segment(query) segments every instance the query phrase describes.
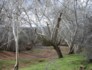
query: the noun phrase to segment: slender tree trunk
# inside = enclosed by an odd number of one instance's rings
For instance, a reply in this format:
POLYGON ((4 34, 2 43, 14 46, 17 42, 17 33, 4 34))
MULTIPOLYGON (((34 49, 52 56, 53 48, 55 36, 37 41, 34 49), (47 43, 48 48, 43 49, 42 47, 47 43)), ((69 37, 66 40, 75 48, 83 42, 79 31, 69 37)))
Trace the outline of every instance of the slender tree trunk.
POLYGON ((78 27, 77 14, 77 0, 75 0, 74 3, 75 16, 76 27, 75 32, 72 43, 70 47, 69 55, 70 54, 74 54, 74 40, 75 42, 76 35, 78 31, 78 27))
POLYGON ((19 44, 18 43, 19 39, 18 32, 19 34, 18 29, 18 24, 16 27, 14 22, 12 28, 13 28, 13 32, 15 43, 15 50, 16 54, 15 52, 16 62, 14 68, 14 70, 19 70, 19 63, 18 59, 19 55, 19 44))
POLYGON ((59 58, 63 58, 63 55, 59 47, 57 46, 53 46, 58 55, 59 58))
POLYGON ((19 70, 19 64, 18 57, 19 53, 17 52, 19 52, 18 47, 18 40, 16 38, 15 42, 16 48, 16 62, 14 68, 14 70, 19 70))
POLYGON ((17 62, 14 67, 14 70, 19 70, 19 63, 17 62))

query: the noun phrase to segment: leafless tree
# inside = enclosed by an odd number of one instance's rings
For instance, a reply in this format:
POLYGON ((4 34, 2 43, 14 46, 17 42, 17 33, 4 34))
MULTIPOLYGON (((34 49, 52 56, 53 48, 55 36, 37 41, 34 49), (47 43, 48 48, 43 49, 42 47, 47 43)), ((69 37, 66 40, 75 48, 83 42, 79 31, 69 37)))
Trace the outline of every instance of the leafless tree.
POLYGON ((58 12, 58 8, 56 12, 54 5, 51 1, 47 2, 49 1, 46 1, 44 6, 46 6, 45 10, 43 7, 42 11, 42 15, 41 13, 42 17, 42 18, 39 17, 39 13, 41 10, 41 8, 37 9, 36 7, 35 12, 36 10, 35 14, 38 22, 39 22, 38 26, 39 28, 39 24, 42 23, 41 27, 40 25, 41 29, 40 28, 41 32, 42 33, 37 32, 38 36, 40 36, 40 38, 42 41, 46 41, 44 42, 49 44, 48 45, 54 46, 53 47, 56 51, 59 57, 60 58, 64 57, 63 56, 61 51, 59 47, 59 46, 61 42, 61 35, 60 37, 61 33, 60 30, 61 24, 62 18, 61 20, 62 14, 62 12, 58 12), (53 11, 50 10, 51 6, 52 5, 53 5, 52 9, 53 11), (54 16, 50 14, 54 14, 55 11, 55 15, 54 16), (44 22, 45 19, 47 21, 44 22), (50 18, 53 17, 55 18, 50 18), (47 5, 48 4, 50 5, 47 5), (48 11, 49 10, 51 11, 48 11), (42 22, 43 21, 43 24, 42 22))

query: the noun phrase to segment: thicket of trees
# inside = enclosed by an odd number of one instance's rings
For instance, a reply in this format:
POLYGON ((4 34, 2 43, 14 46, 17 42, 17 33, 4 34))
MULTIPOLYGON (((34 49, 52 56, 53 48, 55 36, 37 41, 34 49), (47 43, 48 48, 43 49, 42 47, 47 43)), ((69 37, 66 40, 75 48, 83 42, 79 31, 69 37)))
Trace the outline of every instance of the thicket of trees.
POLYGON ((92 14, 91 16, 92 10, 92 5, 91 7, 92 1, 90 0, 0 0, 0 49, 7 50, 12 50, 16 52, 16 62, 14 70, 18 70, 18 64, 19 50, 31 49, 34 46, 38 43, 46 42, 44 43, 50 45, 56 50, 56 51, 59 57, 60 58, 64 57, 63 56, 59 46, 62 42, 64 40, 67 44, 70 49, 69 54, 70 54, 74 53, 74 49, 76 49, 77 52, 81 51, 81 48, 85 48, 85 53, 89 61, 92 61, 92 49, 91 45, 92 31, 91 25, 92 27, 92 14))

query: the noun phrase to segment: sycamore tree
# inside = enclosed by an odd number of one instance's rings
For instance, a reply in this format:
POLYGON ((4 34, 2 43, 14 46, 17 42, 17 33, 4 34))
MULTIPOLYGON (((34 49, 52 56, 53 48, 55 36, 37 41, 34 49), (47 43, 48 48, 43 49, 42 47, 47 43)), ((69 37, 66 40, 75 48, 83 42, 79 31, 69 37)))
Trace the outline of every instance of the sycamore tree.
POLYGON ((84 20, 84 30, 85 28, 84 33, 84 41, 83 45, 85 49, 85 53, 84 51, 86 58, 87 56, 88 61, 91 62, 92 62, 92 53, 91 55, 92 51, 92 45, 91 47, 92 43, 91 45, 92 41, 92 27, 91 29, 92 25, 92 14, 91 16, 92 10, 92 4, 91 6, 92 2, 91 0, 87 0, 87 3, 85 7, 85 11, 86 15, 84 16, 86 16, 84 20))
POLYGON ((59 47, 60 44, 62 39, 61 38, 61 29, 60 31, 61 27, 62 15, 62 11, 60 10, 58 5, 55 5, 60 2, 58 2, 54 0, 55 1, 51 0, 31 0, 33 1, 28 1, 28 3, 31 3, 25 8, 24 6, 23 10, 24 8, 24 12, 26 16, 28 19, 24 18, 23 19, 27 22, 28 22, 30 27, 33 27, 31 26, 35 27, 36 37, 39 37, 42 42, 44 41, 45 42, 52 46, 53 46, 53 47, 56 51, 59 57, 60 58, 64 57, 63 56, 61 51, 59 47))
MULTIPOLYGON (((43 2, 40 0, 36 3, 38 3, 38 7, 35 8, 35 12, 36 20, 38 23, 38 29, 40 27, 41 32, 39 33, 38 31, 37 34, 40 38, 42 42, 43 41, 49 45, 53 46, 53 47, 57 53, 58 57, 61 58, 63 57, 62 53, 59 46, 61 42, 62 38, 61 40, 61 30, 60 32, 61 27, 62 15, 63 14, 62 11, 57 7, 59 6, 55 4, 59 2, 56 1, 48 0, 43 1, 43 2), (41 7, 42 6, 44 7, 41 7)), ((34 4, 35 6, 35 3, 34 4)))
POLYGON ((86 2, 86 0, 82 2, 83 1, 77 0, 70 0, 72 1, 68 0, 64 0, 63 3, 59 1, 61 0, 58 0, 62 5, 64 10, 63 15, 63 24, 62 24, 64 32, 63 30, 62 35, 62 36, 68 45, 70 49, 69 54, 75 53, 74 52, 74 48, 77 48, 79 50, 82 45, 84 38, 83 40, 84 36, 84 31, 85 33, 84 28, 84 24, 85 26, 84 22, 86 15, 87 12, 86 9, 88 2, 88 0, 86 2))
POLYGON ((15 48, 16 56, 16 62, 14 68, 14 70, 19 70, 19 37, 20 29, 22 21, 21 16, 22 11, 21 10, 23 4, 23 0, 17 1, 19 0, 14 0, 16 1, 10 1, 12 2, 11 6, 13 7, 10 9, 14 10, 10 12, 12 12, 12 16, 11 23, 13 24, 11 24, 14 38, 15 42, 15 46, 16 50, 15 48))
POLYGON ((80 47, 85 48, 85 54, 87 58, 90 62, 92 62, 91 51, 92 53, 91 40, 92 34, 91 32, 92 28, 91 30, 92 23, 91 25, 92 21, 92 14, 91 16, 92 10, 92 5, 91 7, 92 1, 90 0, 72 0, 68 2, 68 0, 63 4, 63 7, 66 7, 65 10, 66 11, 64 15, 65 15, 64 17, 64 21, 67 25, 68 24, 63 32, 64 36, 63 34, 64 39, 68 44, 70 47, 70 53, 74 52, 73 51, 73 47, 74 49, 75 45, 79 47, 78 51, 79 50, 81 49, 82 48, 80 47))
MULTIPOLYGON (((6 5, 5 3, 4 8, 6 15, 7 22, 8 21, 10 22, 5 25, 8 25, 9 23, 9 28, 7 29, 11 28, 9 29, 13 32, 9 33, 12 34, 14 38, 13 40, 15 41, 15 47, 16 57, 15 55, 16 59, 15 57, 16 61, 15 66, 14 65, 14 70, 18 70, 19 69, 18 65, 19 67, 19 59, 18 61, 19 55, 19 46, 18 42, 19 38, 20 26, 21 21, 20 16, 21 12, 22 0, 18 1, 19 0, 12 0, 14 1, 10 0, 11 1, 5 1, 6 5)), ((13 46, 12 48, 14 48, 13 46)), ((10 38, 9 37, 9 39, 10 39, 10 38)))

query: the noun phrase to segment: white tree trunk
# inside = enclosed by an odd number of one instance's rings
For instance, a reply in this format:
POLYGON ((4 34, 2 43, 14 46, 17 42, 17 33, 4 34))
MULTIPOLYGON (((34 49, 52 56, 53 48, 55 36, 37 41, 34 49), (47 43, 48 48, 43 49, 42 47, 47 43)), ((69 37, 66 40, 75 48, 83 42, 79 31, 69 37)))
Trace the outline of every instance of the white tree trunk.
POLYGON ((16 57, 15 55, 16 59, 16 62, 14 68, 14 70, 18 70, 19 69, 18 66, 19 68, 19 63, 18 59, 19 55, 19 51, 18 40, 18 32, 19 34, 18 29, 18 22, 15 24, 14 22, 12 26, 14 39, 15 41, 15 47, 16 57))

